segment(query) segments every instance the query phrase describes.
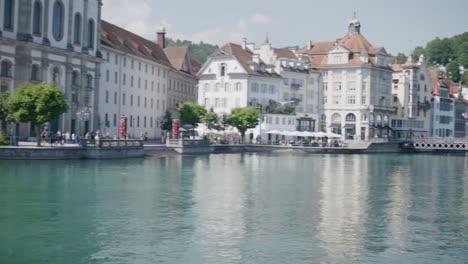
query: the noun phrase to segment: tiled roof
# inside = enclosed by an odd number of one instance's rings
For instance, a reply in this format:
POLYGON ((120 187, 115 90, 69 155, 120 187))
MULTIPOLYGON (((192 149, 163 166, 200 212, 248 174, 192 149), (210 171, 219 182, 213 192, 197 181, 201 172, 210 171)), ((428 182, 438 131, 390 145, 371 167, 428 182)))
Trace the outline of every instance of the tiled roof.
POLYGON ((283 49, 273 48, 274 53, 277 55, 277 58, 297 59, 297 58, 294 53, 290 50, 286 49, 283 49))
POLYGON ((367 53, 369 56, 369 61, 372 65, 376 65, 376 54, 380 52, 384 48, 380 47, 373 47, 371 43, 363 36, 359 34, 348 34, 341 39, 336 42, 328 41, 330 42, 313 42, 310 49, 305 48, 297 52, 298 54, 308 56, 308 62, 314 65, 320 66, 323 65, 327 65, 327 57, 328 53, 332 50, 335 45, 340 45, 351 51, 352 55, 347 64, 358 65, 362 64, 360 59, 359 54, 363 53, 367 53))
POLYGON ((451 80, 448 79, 440 75, 435 69, 430 69, 430 74, 432 82, 433 89, 432 90, 432 94, 436 96, 440 96, 440 87, 444 87, 449 89, 449 93, 450 97, 453 97, 454 93, 454 87, 455 87, 451 80))
POLYGON ((173 66, 175 68, 178 70, 182 70, 182 67, 184 63, 188 53, 188 46, 180 46, 176 47, 165 47, 164 51, 167 57, 173 66))
POLYGON ((103 20, 102 19, 101 42, 103 45, 144 59, 149 60, 168 67, 173 68, 169 60, 164 52, 159 45, 149 40, 143 38, 137 35, 117 26, 103 20))
POLYGON ((191 58, 190 59, 191 63, 192 73, 196 75, 199 72, 202 67, 202 65, 197 61, 191 58))
MULTIPOLYGON (((243 50, 241 46, 237 44, 229 43, 225 45, 212 55, 212 56, 216 56, 220 51, 226 52, 225 53, 233 56, 237 59, 244 69, 248 74, 253 75, 271 77, 280 77, 278 74, 274 73, 270 73, 266 71, 264 72, 259 71, 255 71, 251 69, 250 65, 253 64, 253 52, 248 49, 243 50)), ((265 63, 261 62, 261 64, 265 65, 265 63)))

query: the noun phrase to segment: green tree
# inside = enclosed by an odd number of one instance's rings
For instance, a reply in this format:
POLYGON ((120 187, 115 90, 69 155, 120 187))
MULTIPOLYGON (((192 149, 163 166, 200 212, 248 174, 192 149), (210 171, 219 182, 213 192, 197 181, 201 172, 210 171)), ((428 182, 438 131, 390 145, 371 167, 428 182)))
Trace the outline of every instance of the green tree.
POLYGON ((406 55, 402 53, 398 53, 396 56, 392 56, 391 59, 392 64, 403 64, 407 61, 407 57, 406 55))
POLYGON ((204 107, 200 105, 190 102, 186 102, 179 106, 180 119, 181 125, 192 125, 193 127, 197 127, 197 124, 201 122, 201 118, 206 114, 206 111, 204 107))
POLYGON ((436 38, 436 39, 428 43, 426 50, 427 59, 430 63, 434 64, 438 64, 445 65, 447 64, 456 57, 456 53, 455 46, 453 40, 448 38, 442 39, 436 38))
POLYGON ((5 92, 0 92, 0 120, 5 121, 7 121, 8 114, 7 103, 9 97, 9 93, 5 92))
POLYGON ((55 84, 48 84, 40 83, 42 84, 31 85, 27 84, 21 85, 9 99, 7 105, 10 118, 17 122, 22 122, 24 123, 31 122, 35 127, 37 139, 37 146, 40 146, 40 126, 44 123, 57 118, 68 110, 68 103, 64 95, 55 84))
POLYGON ((210 109, 210 111, 205 114, 201 119, 202 122, 210 129, 220 129, 221 127, 219 123, 219 116, 212 110, 214 109, 210 109))
POLYGON ((456 62, 458 61, 451 61, 446 65, 446 69, 449 76, 451 80, 455 82, 459 82, 461 77, 459 67, 459 63, 456 62))
POLYGON ((231 115, 228 116, 227 121, 228 124, 234 127, 236 127, 241 134, 242 141, 244 141, 245 131, 246 133, 247 129, 254 128, 258 125, 259 121, 259 113, 255 108, 251 107, 246 107, 244 108, 239 108, 233 109, 231 115))
POLYGON ((427 57, 426 52, 424 48, 420 46, 419 46, 415 48, 412 55, 413 60, 413 64, 414 63, 418 62, 420 55, 422 54, 426 57, 427 57))
POLYGON ((171 131, 172 129, 172 123, 173 119, 171 114, 167 109, 166 111, 162 121, 161 128, 166 131, 171 131))

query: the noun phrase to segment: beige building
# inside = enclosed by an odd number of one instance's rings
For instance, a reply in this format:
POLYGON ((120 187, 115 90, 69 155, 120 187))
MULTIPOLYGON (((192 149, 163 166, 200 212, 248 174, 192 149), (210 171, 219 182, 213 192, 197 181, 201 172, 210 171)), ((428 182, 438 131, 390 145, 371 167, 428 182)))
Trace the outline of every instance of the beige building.
POLYGON ((320 119, 320 131, 332 132, 343 135, 346 139, 363 140, 368 140, 372 138, 386 138, 390 131, 390 117, 393 112, 391 89, 392 71, 388 64, 388 55, 383 47, 374 47, 360 32, 361 26, 359 21, 354 18, 349 22, 347 35, 336 41, 324 42, 310 42, 302 49, 295 51, 297 55, 311 67, 317 67, 322 72, 322 95, 323 113, 320 119))
POLYGON ((427 67, 425 58, 422 54, 417 63, 413 63, 411 55, 409 56, 407 62, 403 64, 393 64, 391 66, 394 71, 393 75, 392 92, 393 98, 392 102, 393 106, 396 110, 391 117, 391 124, 393 131, 393 137, 396 139, 405 139, 417 137, 428 137, 431 133, 431 110, 432 86, 430 73, 427 67))

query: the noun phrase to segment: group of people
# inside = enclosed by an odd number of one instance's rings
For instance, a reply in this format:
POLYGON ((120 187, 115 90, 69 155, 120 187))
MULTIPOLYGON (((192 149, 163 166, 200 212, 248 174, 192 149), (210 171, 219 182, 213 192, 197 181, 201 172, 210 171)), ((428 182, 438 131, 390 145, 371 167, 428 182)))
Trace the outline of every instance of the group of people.
POLYGON ((65 144, 76 144, 78 139, 75 133, 69 133, 68 131, 63 133, 60 131, 55 132, 50 132, 46 129, 41 130, 41 143, 45 143, 49 142, 51 146, 62 146, 65 144))

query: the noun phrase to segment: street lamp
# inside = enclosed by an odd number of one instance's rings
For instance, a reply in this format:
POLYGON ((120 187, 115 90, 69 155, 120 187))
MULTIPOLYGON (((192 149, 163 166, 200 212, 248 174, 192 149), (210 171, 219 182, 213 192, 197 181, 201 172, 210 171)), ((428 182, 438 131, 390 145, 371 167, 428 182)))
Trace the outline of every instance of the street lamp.
POLYGON ((80 123, 81 129, 80 129, 81 131, 84 126, 84 123, 90 120, 90 109, 88 107, 84 107, 78 110, 77 109, 76 115, 78 119, 79 121, 80 119, 80 123))

